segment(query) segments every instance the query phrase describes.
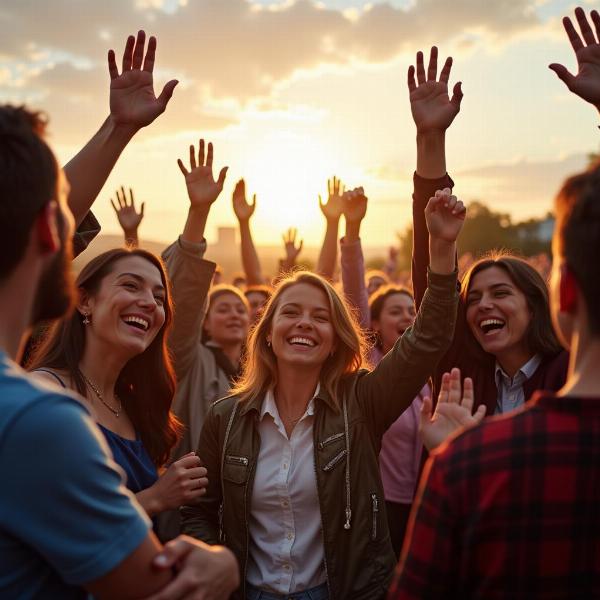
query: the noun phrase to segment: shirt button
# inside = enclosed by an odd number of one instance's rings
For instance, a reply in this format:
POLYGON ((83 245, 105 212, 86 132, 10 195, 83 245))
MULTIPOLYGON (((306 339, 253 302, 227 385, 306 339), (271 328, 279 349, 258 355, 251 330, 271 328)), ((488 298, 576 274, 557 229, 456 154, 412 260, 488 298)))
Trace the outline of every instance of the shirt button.
POLYGON ((290 532, 288 532, 287 537, 288 540, 292 540, 293 536, 294 535, 290 532))
POLYGON ((283 507, 287 507, 289 503, 287 502, 289 501, 284 500, 283 502, 282 500, 282 505, 283 507))

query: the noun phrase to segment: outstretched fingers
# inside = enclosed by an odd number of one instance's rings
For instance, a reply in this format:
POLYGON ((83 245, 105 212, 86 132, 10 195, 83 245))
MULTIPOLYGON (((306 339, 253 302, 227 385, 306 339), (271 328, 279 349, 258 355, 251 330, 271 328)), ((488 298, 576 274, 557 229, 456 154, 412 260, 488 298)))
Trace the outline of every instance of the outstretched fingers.
POLYGON ((137 36, 135 47, 133 52, 132 63, 132 69, 141 69, 144 54, 145 40, 145 31, 139 29, 137 36))
POLYGON ((181 159, 177 159, 177 163, 183 175, 185 176, 189 175, 189 171, 186 168, 184 164, 181 159))
POLYGON ((415 67, 411 64, 408 69, 407 78, 407 82, 409 90, 409 92, 413 92, 417 89, 417 85, 415 79, 415 67))
POLYGON ((453 94, 450 102, 455 106, 457 110, 460 110, 460 106, 462 101, 463 96, 462 87, 462 82, 457 82, 454 86, 453 90, 453 94))
POLYGON ((462 395, 461 376, 460 369, 456 368, 453 368, 450 374, 449 388, 448 403, 461 404, 462 395))
POLYGON ((438 395, 438 404, 448 402, 448 400, 450 389, 450 373, 445 372, 442 377, 441 385, 440 387, 440 391, 438 395))
POLYGON ((587 19, 585 12, 580 6, 575 9, 575 15, 577 19, 583 38, 588 45, 597 43, 596 39, 587 19))
POLYGON ((135 43, 135 37, 131 35, 128 36, 122 59, 122 72, 126 71, 131 70, 132 64, 132 56, 135 43))
POLYGON ((427 73, 427 81, 436 81, 437 75, 437 70, 438 48, 435 46, 433 46, 430 51, 430 56, 427 73))
POLYGON ((563 25, 573 49, 576 53, 584 47, 584 45, 571 20, 569 17, 565 16, 562 21, 563 25))
POLYGON ((143 66, 143 70, 152 73, 154 68, 156 48, 157 46, 157 41, 155 37, 151 36, 149 40, 147 51, 144 60, 143 66))
POLYGON ((597 10, 596 11, 595 9, 591 11, 591 17, 595 27, 597 37, 600 42, 600 15, 597 10))
POLYGON ((443 67, 440 74, 440 81, 447 84, 449 80, 453 61, 452 57, 447 57, 443 67))
POLYGON ((109 73, 111 80, 117 78, 119 75, 118 68, 116 62, 116 58, 114 50, 110 49, 108 52, 108 63, 109 73))
POLYGON ((473 383, 472 378, 466 377, 463 383, 462 406, 468 409, 470 414, 472 410, 474 402, 474 394, 473 383))
POLYGON ((419 85, 425 83, 426 79, 425 75, 424 64, 423 53, 420 51, 418 51, 416 57, 416 66, 417 80, 419 85))

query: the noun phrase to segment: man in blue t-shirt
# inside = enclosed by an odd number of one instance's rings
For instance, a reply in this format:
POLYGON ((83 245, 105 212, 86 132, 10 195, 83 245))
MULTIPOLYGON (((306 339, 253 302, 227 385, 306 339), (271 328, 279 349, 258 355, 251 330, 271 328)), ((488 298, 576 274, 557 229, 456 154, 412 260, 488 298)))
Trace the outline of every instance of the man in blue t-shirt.
MULTIPOLYGON (((66 202, 70 186, 43 138, 44 123, 37 114, 10 106, 0 106, 0 321, 0 562, 0 598, 81 598, 90 593, 99 598, 137 598, 152 595, 152 599, 186 598, 195 593, 206 599, 227 598, 240 582, 236 561, 230 551, 222 547, 210 547, 182 535, 163 549, 149 527, 149 520, 123 484, 122 473, 112 460, 99 430, 76 396, 30 378, 18 365, 27 332, 38 321, 60 317, 71 305, 74 292, 69 272, 74 219, 66 202)), ((112 55, 111 76, 113 80, 128 76, 132 87, 128 93, 139 100, 127 105, 147 115, 148 102, 160 102, 162 97, 153 100, 151 72, 141 70, 144 41, 141 31, 135 44, 128 42, 124 58, 127 72, 119 76, 112 55)), ((147 58, 153 60, 155 41, 150 41, 147 58)), ((97 167, 107 175, 110 170, 109 161, 97 167)), ((89 178, 94 181, 98 174, 89 172, 89 178)), ((156 116, 165 108, 156 105, 156 116)))

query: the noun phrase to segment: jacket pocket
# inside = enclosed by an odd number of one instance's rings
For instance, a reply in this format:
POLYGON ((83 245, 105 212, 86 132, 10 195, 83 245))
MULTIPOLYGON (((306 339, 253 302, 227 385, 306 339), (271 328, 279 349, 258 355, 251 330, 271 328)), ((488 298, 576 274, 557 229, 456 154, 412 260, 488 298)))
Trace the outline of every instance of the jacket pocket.
POLYGON ((378 497, 376 493, 370 493, 371 503, 372 522, 371 527, 371 540, 374 541, 377 539, 378 528, 379 512, 379 501, 378 497))
POLYGON ((230 455, 226 455, 225 458, 223 468, 223 479, 230 482, 238 484, 242 484, 247 481, 249 474, 249 460, 247 457, 230 455))

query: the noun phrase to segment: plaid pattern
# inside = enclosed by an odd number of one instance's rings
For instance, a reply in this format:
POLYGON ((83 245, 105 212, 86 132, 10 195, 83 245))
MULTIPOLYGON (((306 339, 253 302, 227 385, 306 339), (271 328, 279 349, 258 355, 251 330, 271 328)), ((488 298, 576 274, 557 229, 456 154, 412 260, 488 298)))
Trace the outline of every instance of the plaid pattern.
POLYGON ((460 434, 451 442, 433 453, 425 469, 411 518, 403 552, 388 596, 389 600, 442 598, 461 599, 553 599, 600 598, 600 398, 561 398, 539 395, 515 413, 486 420, 483 424, 460 434))

